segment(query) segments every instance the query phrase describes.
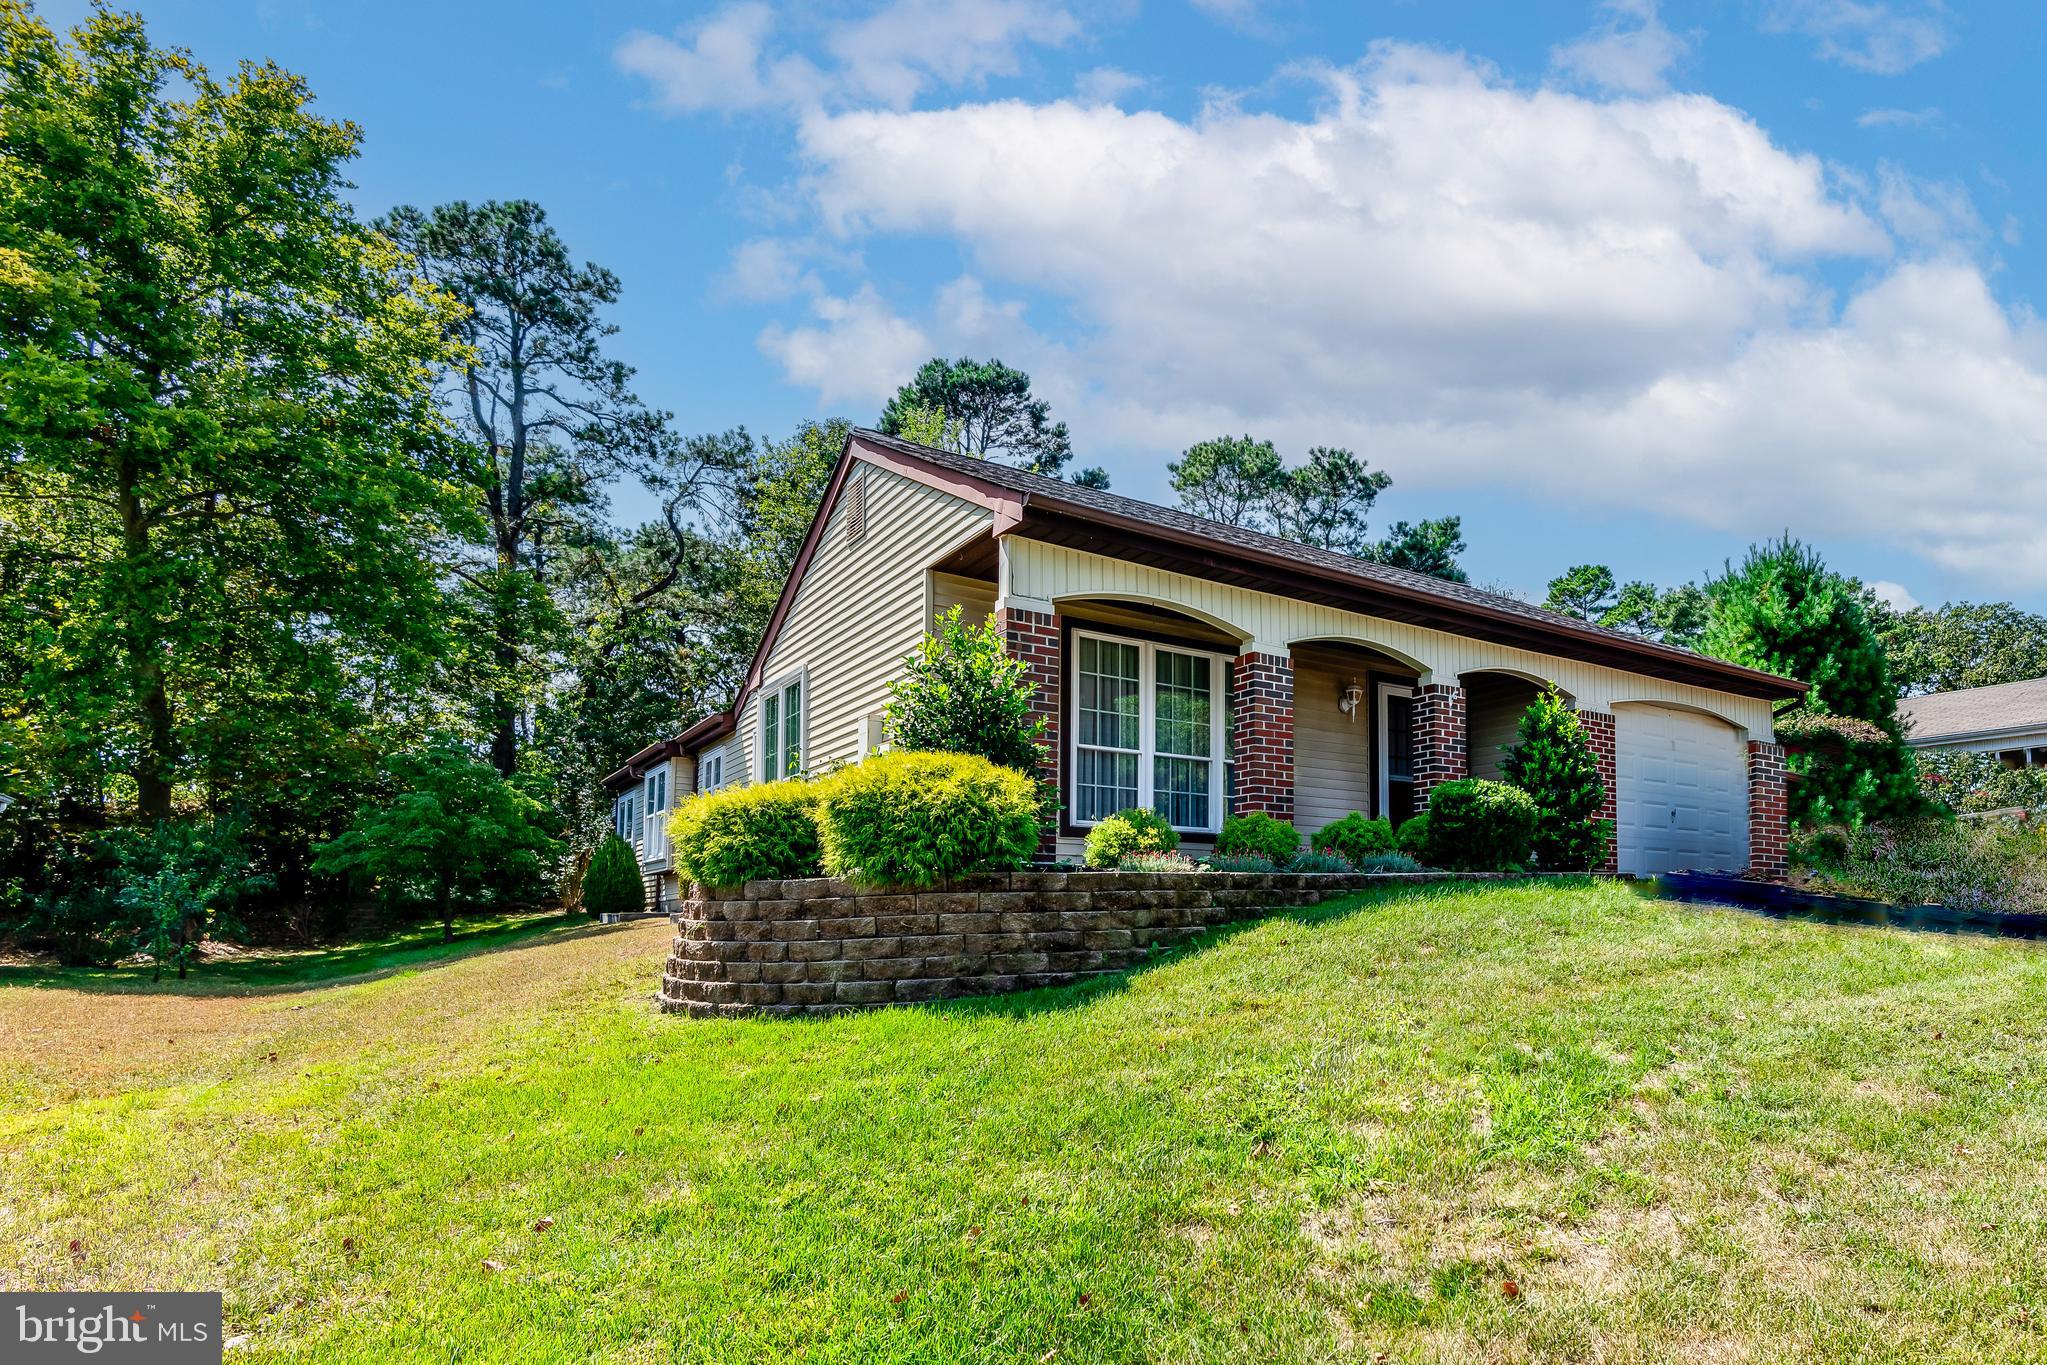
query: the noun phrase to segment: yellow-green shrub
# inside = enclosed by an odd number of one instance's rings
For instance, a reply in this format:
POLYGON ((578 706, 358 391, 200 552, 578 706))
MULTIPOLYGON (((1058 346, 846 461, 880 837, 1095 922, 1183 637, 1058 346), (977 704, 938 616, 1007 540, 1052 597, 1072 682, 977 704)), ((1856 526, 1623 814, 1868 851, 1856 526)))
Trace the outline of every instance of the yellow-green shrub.
POLYGON ((758 785, 733 787, 688 798, 678 806, 669 824, 674 863, 683 877, 710 887, 733 887, 751 880, 815 877, 821 874, 819 829, 815 810, 818 794, 816 785, 793 779, 758 785))
POLYGON ((1033 778, 975 755, 909 751, 879 755, 843 769, 817 784, 817 818, 825 870, 869 884, 917 887, 978 872, 1012 870, 1028 864, 1037 848, 1040 824, 1038 787, 1033 778))
POLYGON ((1172 852, 1178 848, 1179 837, 1164 817, 1147 809, 1131 808, 1103 818, 1090 829, 1085 841, 1084 866, 1095 869, 1119 868, 1124 859, 1142 855, 1172 852))

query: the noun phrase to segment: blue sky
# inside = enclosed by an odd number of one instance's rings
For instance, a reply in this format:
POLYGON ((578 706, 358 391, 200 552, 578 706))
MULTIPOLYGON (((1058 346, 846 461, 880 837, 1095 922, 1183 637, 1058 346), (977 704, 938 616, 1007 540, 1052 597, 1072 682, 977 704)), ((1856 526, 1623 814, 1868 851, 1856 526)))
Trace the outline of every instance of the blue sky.
POLYGON ((1585 559, 1667 583, 1699 576, 1753 539, 1787 527, 1823 546, 1834 564, 1922 601, 1999 597, 2047 608, 2047 329, 2043 329, 2047 31, 2036 4, 1925 0, 1637 0, 1585 3, 985 0, 749 1, 727 5, 150 0, 152 31, 216 66, 268 56, 308 76, 324 111, 362 124, 361 207, 526 195, 542 202, 574 250, 622 276, 618 350, 685 431, 742 425, 771 436, 812 415, 873 419, 891 387, 930 353, 997 354, 1027 369, 1072 428, 1081 463, 1105 464, 1120 492, 1166 498, 1165 463, 1189 442, 1229 430, 1270 436, 1295 459, 1311 444, 1348 444, 1394 476, 1377 520, 1463 513, 1473 578, 1539 596, 1548 576, 1585 559))

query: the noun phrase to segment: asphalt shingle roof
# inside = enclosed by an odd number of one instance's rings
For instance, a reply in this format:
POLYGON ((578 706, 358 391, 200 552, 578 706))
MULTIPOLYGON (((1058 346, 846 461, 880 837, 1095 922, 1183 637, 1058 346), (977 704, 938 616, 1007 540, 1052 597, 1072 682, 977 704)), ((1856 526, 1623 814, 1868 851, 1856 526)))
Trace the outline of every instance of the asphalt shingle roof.
POLYGON ((1908 739, 1920 743, 1951 737, 2032 727, 2047 728, 2047 678, 2036 679, 1902 698, 1898 713, 1907 726, 1908 739))

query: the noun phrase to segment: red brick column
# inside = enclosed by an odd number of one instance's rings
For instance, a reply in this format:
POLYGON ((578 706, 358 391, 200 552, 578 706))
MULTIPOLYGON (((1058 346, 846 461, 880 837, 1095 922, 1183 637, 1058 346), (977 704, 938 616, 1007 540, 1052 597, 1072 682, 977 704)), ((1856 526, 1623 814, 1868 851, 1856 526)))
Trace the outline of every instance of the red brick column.
POLYGON ((1751 740, 1748 745, 1748 772, 1750 855, 1750 872, 1759 876, 1779 878, 1788 872, 1788 800, 1786 751, 1781 745, 1751 740))
POLYGON ((1417 812, 1426 810, 1429 790, 1443 782, 1469 776, 1465 691, 1458 685, 1433 683, 1417 688, 1413 710, 1413 738, 1414 792, 1417 812))
MULTIPOLYGON (((1027 677, 1036 687, 1032 710, 1045 719, 1043 780, 1057 788, 1060 774, 1061 700, 1061 621, 1058 615, 1008 608, 997 613, 997 624, 1003 633, 1007 653, 1025 663, 1027 677)), ((1041 832, 1039 853, 1046 858, 1056 857, 1057 818, 1041 832)))
POLYGON ((1279 819, 1292 821, 1294 809, 1294 685, 1290 657, 1251 651, 1236 658, 1234 674, 1234 742, 1236 789, 1232 813, 1263 811, 1279 819))
POLYGON ((1605 794, 1598 817, 1610 823, 1605 859, 1596 870, 1611 873, 1618 871, 1617 854, 1617 753, 1616 720, 1612 714, 1593 711, 1578 711, 1578 716, 1589 745, 1597 759, 1599 774, 1605 794))

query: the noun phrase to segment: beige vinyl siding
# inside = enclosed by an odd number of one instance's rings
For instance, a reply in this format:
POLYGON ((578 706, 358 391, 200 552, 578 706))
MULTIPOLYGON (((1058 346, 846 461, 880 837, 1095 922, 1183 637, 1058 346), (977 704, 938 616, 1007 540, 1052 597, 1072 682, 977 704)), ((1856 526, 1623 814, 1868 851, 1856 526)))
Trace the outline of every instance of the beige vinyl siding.
MULTIPOLYGON (((926 630, 930 609, 927 568, 992 523, 990 511, 882 468, 861 463, 854 473, 864 477, 864 532, 852 540, 846 536, 846 499, 836 504, 766 659, 760 681, 773 688, 800 670, 806 675, 800 754, 808 771, 861 758, 864 721, 887 701, 886 684, 926 630)), ((748 696, 738 718, 738 733, 728 745, 728 768, 739 753, 746 774, 760 774, 760 692, 748 696)))
POLYGON ((1770 702, 1520 649, 1210 581, 1012 535, 1002 540, 1004 591, 1012 607, 1051 612, 1064 600, 1109 593, 1188 612, 1228 627, 1253 649, 1285 656, 1296 642, 1330 639, 1365 643, 1417 662, 1427 681, 1455 683, 1463 673, 1502 668, 1547 678, 1574 697, 1580 709, 1607 711, 1617 704, 1645 701, 1691 707, 1722 717, 1759 741, 1772 738, 1770 702))
POLYGON ((1517 744, 1520 719, 1538 694, 1535 687, 1517 678, 1481 677, 1467 681, 1467 737, 1470 773, 1472 777, 1501 780, 1504 770, 1504 749, 1517 744))
POLYGON ((1303 661, 1296 664, 1294 676, 1295 714, 1295 821, 1304 838, 1352 811, 1370 812, 1374 779, 1370 748, 1370 679, 1361 669, 1339 670, 1328 665, 1303 661), (1353 721, 1340 710, 1339 703, 1344 689, 1354 675, 1368 692, 1353 721))
POLYGON ((933 571, 930 575, 931 623, 935 622, 954 606, 960 607, 963 621, 973 625, 983 622, 994 612, 997 592, 996 585, 992 582, 933 571))

